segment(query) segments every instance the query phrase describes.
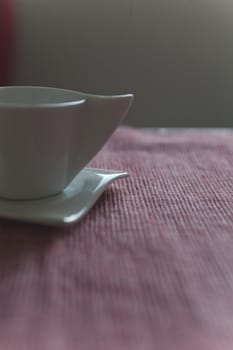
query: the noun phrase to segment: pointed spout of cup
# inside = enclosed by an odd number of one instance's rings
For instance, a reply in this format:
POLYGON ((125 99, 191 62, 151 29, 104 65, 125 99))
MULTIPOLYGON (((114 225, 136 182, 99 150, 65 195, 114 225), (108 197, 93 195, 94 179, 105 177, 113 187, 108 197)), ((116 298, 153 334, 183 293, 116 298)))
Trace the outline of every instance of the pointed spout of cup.
POLYGON ((79 93, 81 98, 85 99, 85 103, 83 104, 81 113, 78 113, 76 120, 74 122, 73 132, 71 140, 71 154, 69 166, 69 181, 71 181, 82 168, 85 167, 100 150, 111 136, 125 117, 127 114, 132 104, 134 98, 133 94, 129 94, 110 96, 93 95, 87 94, 79 93))

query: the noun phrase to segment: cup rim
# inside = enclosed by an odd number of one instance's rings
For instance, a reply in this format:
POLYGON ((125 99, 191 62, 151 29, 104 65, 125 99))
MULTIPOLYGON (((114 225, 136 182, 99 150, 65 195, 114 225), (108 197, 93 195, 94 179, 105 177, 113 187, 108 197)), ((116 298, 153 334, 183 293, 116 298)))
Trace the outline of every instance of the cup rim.
POLYGON ((75 106, 79 105, 84 103, 86 99, 81 96, 77 91, 68 89, 52 87, 48 86, 26 85, 11 85, 7 86, 0 86, 0 93, 4 90, 18 90, 25 89, 32 90, 36 89, 39 90, 41 89, 51 91, 57 91, 67 93, 71 93, 77 97, 69 101, 56 102, 40 103, 31 103, 9 102, 1 102, 0 100, 0 108, 7 108, 28 109, 61 108, 75 106))

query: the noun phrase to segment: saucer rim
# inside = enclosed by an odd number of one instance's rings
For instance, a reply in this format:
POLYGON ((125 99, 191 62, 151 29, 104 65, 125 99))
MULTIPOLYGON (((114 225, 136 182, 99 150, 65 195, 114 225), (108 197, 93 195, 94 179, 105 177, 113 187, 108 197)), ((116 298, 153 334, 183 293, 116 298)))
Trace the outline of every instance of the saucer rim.
MULTIPOLYGON (((53 216, 51 213, 51 216, 41 216, 38 214, 32 213, 32 215, 28 214, 28 216, 22 215, 21 216, 11 212, 12 211, 5 212, 1 212, 1 206, 0 209, 0 220, 8 220, 16 222, 27 223, 39 225, 44 226, 66 227, 78 222, 88 213, 98 200, 106 189, 116 180, 129 177, 129 173, 126 171, 106 169, 101 168, 85 167, 74 179, 71 184, 81 175, 81 173, 87 172, 87 174, 101 175, 103 179, 104 175, 109 176, 105 184, 102 185, 95 194, 89 204, 84 208, 73 215, 66 216, 66 215, 58 216, 53 216)), ((58 199, 66 201, 65 196, 69 187, 68 185, 67 188, 61 193, 48 197, 39 199, 27 200, 12 200, 0 198, 0 205, 2 204, 4 208, 4 202, 10 205, 15 205, 13 204, 30 206, 31 203, 38 204, 36 203, 43 205, 43 201, 45 204, 49 199, 50 201, 54 198, 59 201, 58 199)), ((80 193, 85 190, 85 180, 80 189, 80 193)), ((67 201, 70 199, 68 197, 67 201)))

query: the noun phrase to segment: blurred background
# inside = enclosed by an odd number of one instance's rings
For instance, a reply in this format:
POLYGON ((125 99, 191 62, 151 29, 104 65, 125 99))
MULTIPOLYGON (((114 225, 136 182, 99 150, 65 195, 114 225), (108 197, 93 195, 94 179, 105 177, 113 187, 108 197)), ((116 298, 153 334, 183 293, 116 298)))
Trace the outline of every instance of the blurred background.
POLYGON ((36 84, 54 86, 99 94, 114 94, 131 92, 135 94, 135 102, 125 122, 130 125, 152 127, 231 127, 233 110, 233 42, 232 38, 233 28, 233 2, 229 0, 118 0, 14 0, 16 4, 17 22, 17 43, 15 55, 13 81, 17 84, 36 84))

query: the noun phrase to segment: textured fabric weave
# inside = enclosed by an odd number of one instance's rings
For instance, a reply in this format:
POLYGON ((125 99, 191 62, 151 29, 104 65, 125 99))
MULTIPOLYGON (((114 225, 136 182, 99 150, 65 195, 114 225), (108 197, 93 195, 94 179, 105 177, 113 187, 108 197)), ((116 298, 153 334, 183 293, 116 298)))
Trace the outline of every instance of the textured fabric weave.
POLYGON ((113 183, 90 212, 81 222, 65 229, 52 228, 0 220, 0 349, 9 350, 90 350, 148 350, 152 349, 173 350, 229 350, 233 348, 233 131, 183 131, 149 132, 120 127, 93 162, 92 166, 110 169, 128 170, 131 177, 113 183))

